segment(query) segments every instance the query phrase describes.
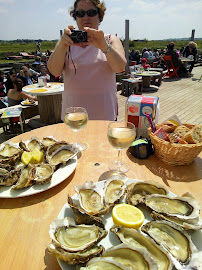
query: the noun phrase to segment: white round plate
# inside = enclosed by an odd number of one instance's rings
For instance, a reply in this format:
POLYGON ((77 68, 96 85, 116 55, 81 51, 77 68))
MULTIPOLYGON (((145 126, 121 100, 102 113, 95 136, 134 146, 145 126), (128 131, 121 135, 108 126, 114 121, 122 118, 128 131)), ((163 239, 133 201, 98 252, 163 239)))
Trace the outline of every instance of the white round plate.
POLYGON ((27 104, 23 102, 25 101, 22 101, 21 104, 23 106, 35 106, 36 104, 36 102, 31 103, 27 104))
MULTIPOLYGON (((108 231, 108 235, 98 243, 102 245, 105 247, 105 250, 113 246, 120 244, 120 242, 115 234, 110 231, 110 228, 114 226, 113 220, 111 214, 111 210, 110 212, 104 215, 102 219, 106 229, 108 231)), ((191 234, 191 237, 194 244, 202 255, 202 229, 191 234)), ((74 218, 74 216, 73 212, 69 206, 67 202, 61 210, 57 218, 62 219, 68 216, 74 218)), ((58 258, 58 262, 62 270, 76 270, 76 266, 74 266, 70 265, 63 261, 59 259, 58 258)), ((139 208, 144 212, 145 218, 144 224, 151 220, 150 214, 151 212, 146 210, 145 207, 139 207, 138 205, 138 209, 139 208)), ((124 182, 127 184, 139 182, 143 182, 142 181, 135 179, 123 178, 124 182)), ((105 180, 100 182, 95 183, 99 190, 103 189, 105 180)), ((172 197, 176 197, 175 193, 169 192, 168 196, 172 197)), ((78 200, 78 195, 76 194, 78 193, 74 194, 72 198, 75 200, 78 200)))

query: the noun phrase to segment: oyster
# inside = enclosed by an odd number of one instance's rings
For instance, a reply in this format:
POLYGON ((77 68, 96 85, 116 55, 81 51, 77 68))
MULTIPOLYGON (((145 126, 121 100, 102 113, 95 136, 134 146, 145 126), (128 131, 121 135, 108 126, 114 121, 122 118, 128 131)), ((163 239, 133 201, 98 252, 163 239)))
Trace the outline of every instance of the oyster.
POLYGON ((11 186, 15 184, 16 184, 17 180, 18 182, 19 176, 20 171, 14 170, 13 170, 9 172, 1 179, 0 185, 5 186, 11 186))
POLYGON ((174 216, 179 218, 183 220, 194 220, 192 219, 198 220, 199 217, 200 205, 195 199, 186 197, 176 197, 172 198, 165 195, 156 195, 152 194, 154 195, 146 195, 145 198, 145 205, 154 211, 158 213, 164 214, 164 213, 168 216, 174 216))
POLYGON ((156 262, 151 258, 149 254, 145 248, 138 248, 131 245, 121 244, 107 250, 103 253, 102 257, 111 257, 115 259, 118 262, 126 266, 130 267, 130 269, 135 270, 140 269, 149 270, 153 270, 158 269, 156 262))
POLYGON ((42 140, 42 145, 43 145, 45 150, 50 146, 56 143, 57 141, 57 139, 52 136, 46 136, 48 137, 44 137, 42 140))
POLYGON ((47 247, 50 253, 54 254, 56 257, 62 260, 67 262, 69 264, 82 264, 87 262, 92 258, 98 256, 99 256, 103 253, 104 249, 104 248, 102 245, 98 246, 94 246, 89 249, 83 250, 85 251, 73 252, 69 252, 59 247, 54 243, 49 244, 47 247))
POLYGON ((131 268, 124 265, 116 261, 116 259, 109 257, 100 257, 98 258, 94 258, 92 259, 88 262, 86 267, 81 267, 80 270, 101 270, 105 269, 116 270, 130 270, 131 268))
POLYGON ((117 179, 115 178, 110 179, 105 181, 104 194, 104 200, 105 204, 107 207, 111 207, 118 203, 123 194, 124 194, 126 187, 125 183, 120 179, 119 180, 117 176, 117 179))
POLYGON ((33 184, 33 183, 35 176, 35 167, 29 164, 22 169, 21 170, 20 175, 18 179, 18 180, 14 186, 12 186, 12 189, 19 189, 27 187, 33 184))
POLYGON ((197 220, 193 220, 192 224, 190 221, 192 220, 189 220, 186 222, 186 221, 179 219, 181 218, 176 217, 168 216, 165 214, 156 213, 154 210, 151 214, 152 219, 157 220, 165 220, 170 222, 186 230, 198 230, 202 229, 202 222, 200 218, 199 217, 199 221, 197 220), (190 222, 189 224, 188 221, 190 222))
POLYGON ((78 152, 76 148, 75 148, 71 145, 70 144, 66 144, 59 147, 50 155, 46 156, 47 161, 50 165, 55 166, 59 165, 60 164, 66 164, 68 160, 69 160, 76 156, 78 152))
POLYGON ((162 185, 156 182, 152 181, 140 181, 142 182, 133 183, 127 186, 127 193, 126 200, 128 204, 136 205, 144 202, 145 195, 148 194, 157 194, 166 195, 168 194, 168 190, 162 185))
POLYGON ((126 244, 131 245, 131 244, 137 247, 145 247, 149 253, 152 258, 156 261, 158 266, 158 270, 171 270, 173 269, 173 265, 169 257, 165 251, 159 246, 150 238, 145 236, 136 230, 137 229, 122 227, 123 226, 120 226, 116 227, 109 229, 116 234, 120 240, 122 242, 126 244))
POLYGON ((69 252, 77 252, 82 251, 89 248, 93 246, 97 243, 103 238, 107 235, 107 231, 95 225, 75 225, 74 219, 66 218, 61 220, 56 219, 51 223, 49 232, 50 236, 53 240, 57 246, 69 252))
POLYGON ((6 176, 9 172, 9 171, 3 168, 0 168, 0 185, 3 185, 4 181, 4 180, 6 176))
POLYGON ((80 207, 86 212, 91 215, 101 215, 107 213, 107 210, 108 212, 109 208, 105 207, 103 197, 103 189, 101 192, 92 181, 87 181, 89 182, 86 182, 82 185, 81 186, 75 185, 75 190, 77 193, 79 197, 79 199, 80 207))
POLYGON ((24 142, 21 140, 19 144, 20 147, 25 151, 32 151, 36 148, 37 148, 41 151, 43 150, 43 146, 40 140, 36 137, 32 137, 31 139, 25 142, 24 142))
POLYGON ((43 164, 45 163, 41 164, 35 167, 36 168, 35 173, 35 177, 34 181, 38 184, 42 184, 50 182, 53 174, 54 172, 54 167, 48 164, 43 164))
POLYGON ((45 154, 45 158, 47 162, 48 162, 48 161, 52 155, 54 151, 55 152, 59 147, 66 145, 68 145, 67 142, 63 141, 59 141, 61 142, 56 142, 48 147, 45 154))
POLYGON ((13 165, 20 157, 22 153, 22 150, 14 144, 10 142, 2 145, 1 144, 0 151, 0 163, 4 164, 8 164, 13 165))
POLYGON ((69 194, 68 197, 67 201, 69 205, 70 206, 74 213, 74 217, 76 224, 83 224, 90 225, 94 224, 99 227, 104 228, 104 225, 101 218, 99 217, 93 216, 87 213, 74 203, 69 194))
POLYGON ((184 265, 194 266, 194 262, 193 261, 197 254, 197 252, 196 248, 193 244, 189 235, 177 226, 166 221, 151 221, 142 226, 141 230, 145 233, 149 235, 152 239, 164 248, 170 255, 174 264, 177 269, 182 269, 181 266, 184 265))

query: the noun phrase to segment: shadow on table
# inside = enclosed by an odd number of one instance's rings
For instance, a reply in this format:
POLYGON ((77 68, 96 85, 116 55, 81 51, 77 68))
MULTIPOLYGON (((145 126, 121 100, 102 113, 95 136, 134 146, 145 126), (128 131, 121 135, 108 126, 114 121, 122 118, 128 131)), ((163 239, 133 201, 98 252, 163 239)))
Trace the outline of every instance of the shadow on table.
POLYGON ((126 174, 122 173, 123 174, 113 172, 111 171, 107 171, 105 172, 99 177, 98 182, 101 181, 111 178, 113 176, 119 175, 120 177, 120 175, 124 177, 124 176, 127 177, 126 174))
MULTIPOLYGON (((54 270, 59 269, 57 270, 61 269, 57 260, 55 256, 49 253, 48 248, 45 249, 44 262, 46 266, 44 269, 45 270, 52 269, 56 269, 54 270)), ((50 242, 51 244, 51 240, 50 238, 50 242)), ((49 244, 48 242, 47 244, 49 244)))
POLYGON ((167 180, 173 181, 176 182, 194 182, 202 179, 202 158, 198 157, 189 165, 179 166, 175 166, 169 165, 164 163, 160 160, 154 155, 151 156, 147 159, 137 159, 128 152, 127 153, 127 154, 130 160, 136 163, 141 166, 146 166, 153 174, 158 176, 161 177, 164 182, 168 187, 169 185, 167 180))

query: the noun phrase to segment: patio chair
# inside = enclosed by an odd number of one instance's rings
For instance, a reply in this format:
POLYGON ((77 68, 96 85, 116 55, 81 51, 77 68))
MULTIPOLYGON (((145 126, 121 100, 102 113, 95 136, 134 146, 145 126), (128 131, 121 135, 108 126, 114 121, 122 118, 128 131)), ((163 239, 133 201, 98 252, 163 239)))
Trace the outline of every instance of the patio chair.
POLYGON ((163 58, 166 66, 168 70, 164 75, 163 77, 168 76, 169 78, 169 79, 174 76, 177 76, 175 77, 179 78, 179 76, 177 72, 177 71, 179 68, 180 67, 175 68, 172 61, 172 56, 170 55, 164 55, 163 58))

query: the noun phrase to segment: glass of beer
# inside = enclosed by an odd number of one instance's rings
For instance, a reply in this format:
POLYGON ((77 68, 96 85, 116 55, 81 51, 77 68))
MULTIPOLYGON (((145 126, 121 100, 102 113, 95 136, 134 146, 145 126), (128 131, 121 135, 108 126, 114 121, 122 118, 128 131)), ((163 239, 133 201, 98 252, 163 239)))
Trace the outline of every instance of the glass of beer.
POLYGON ((131 123, 126 121, 127 122, 123 122, 113 121, 115 122, 111 122, 108 126, 108 139, 111 145, 118 150, 118 159, 112 163, 110 165, 109 169, 114 172, 119 173, 126 173, 129 169, 130 168, 128 164, 122 161, 122 150, 125 149, 129 148, 132 143, 135 139, 136 135, 136 130, 134 124, 131 123))
MULTIPOLYGON (((85 127, 88 121, 88 115, 86 109, 81 107, 70 107, 65 110, 65 114, 64 121, 68 127, 72 130, 77 133, 77 132, 85 127)), ((88 147, 86 143, 78 143, 76 138, 76 143, 75 141, 74 145, 79 151, 83 151, 87 149, 88 147)))

